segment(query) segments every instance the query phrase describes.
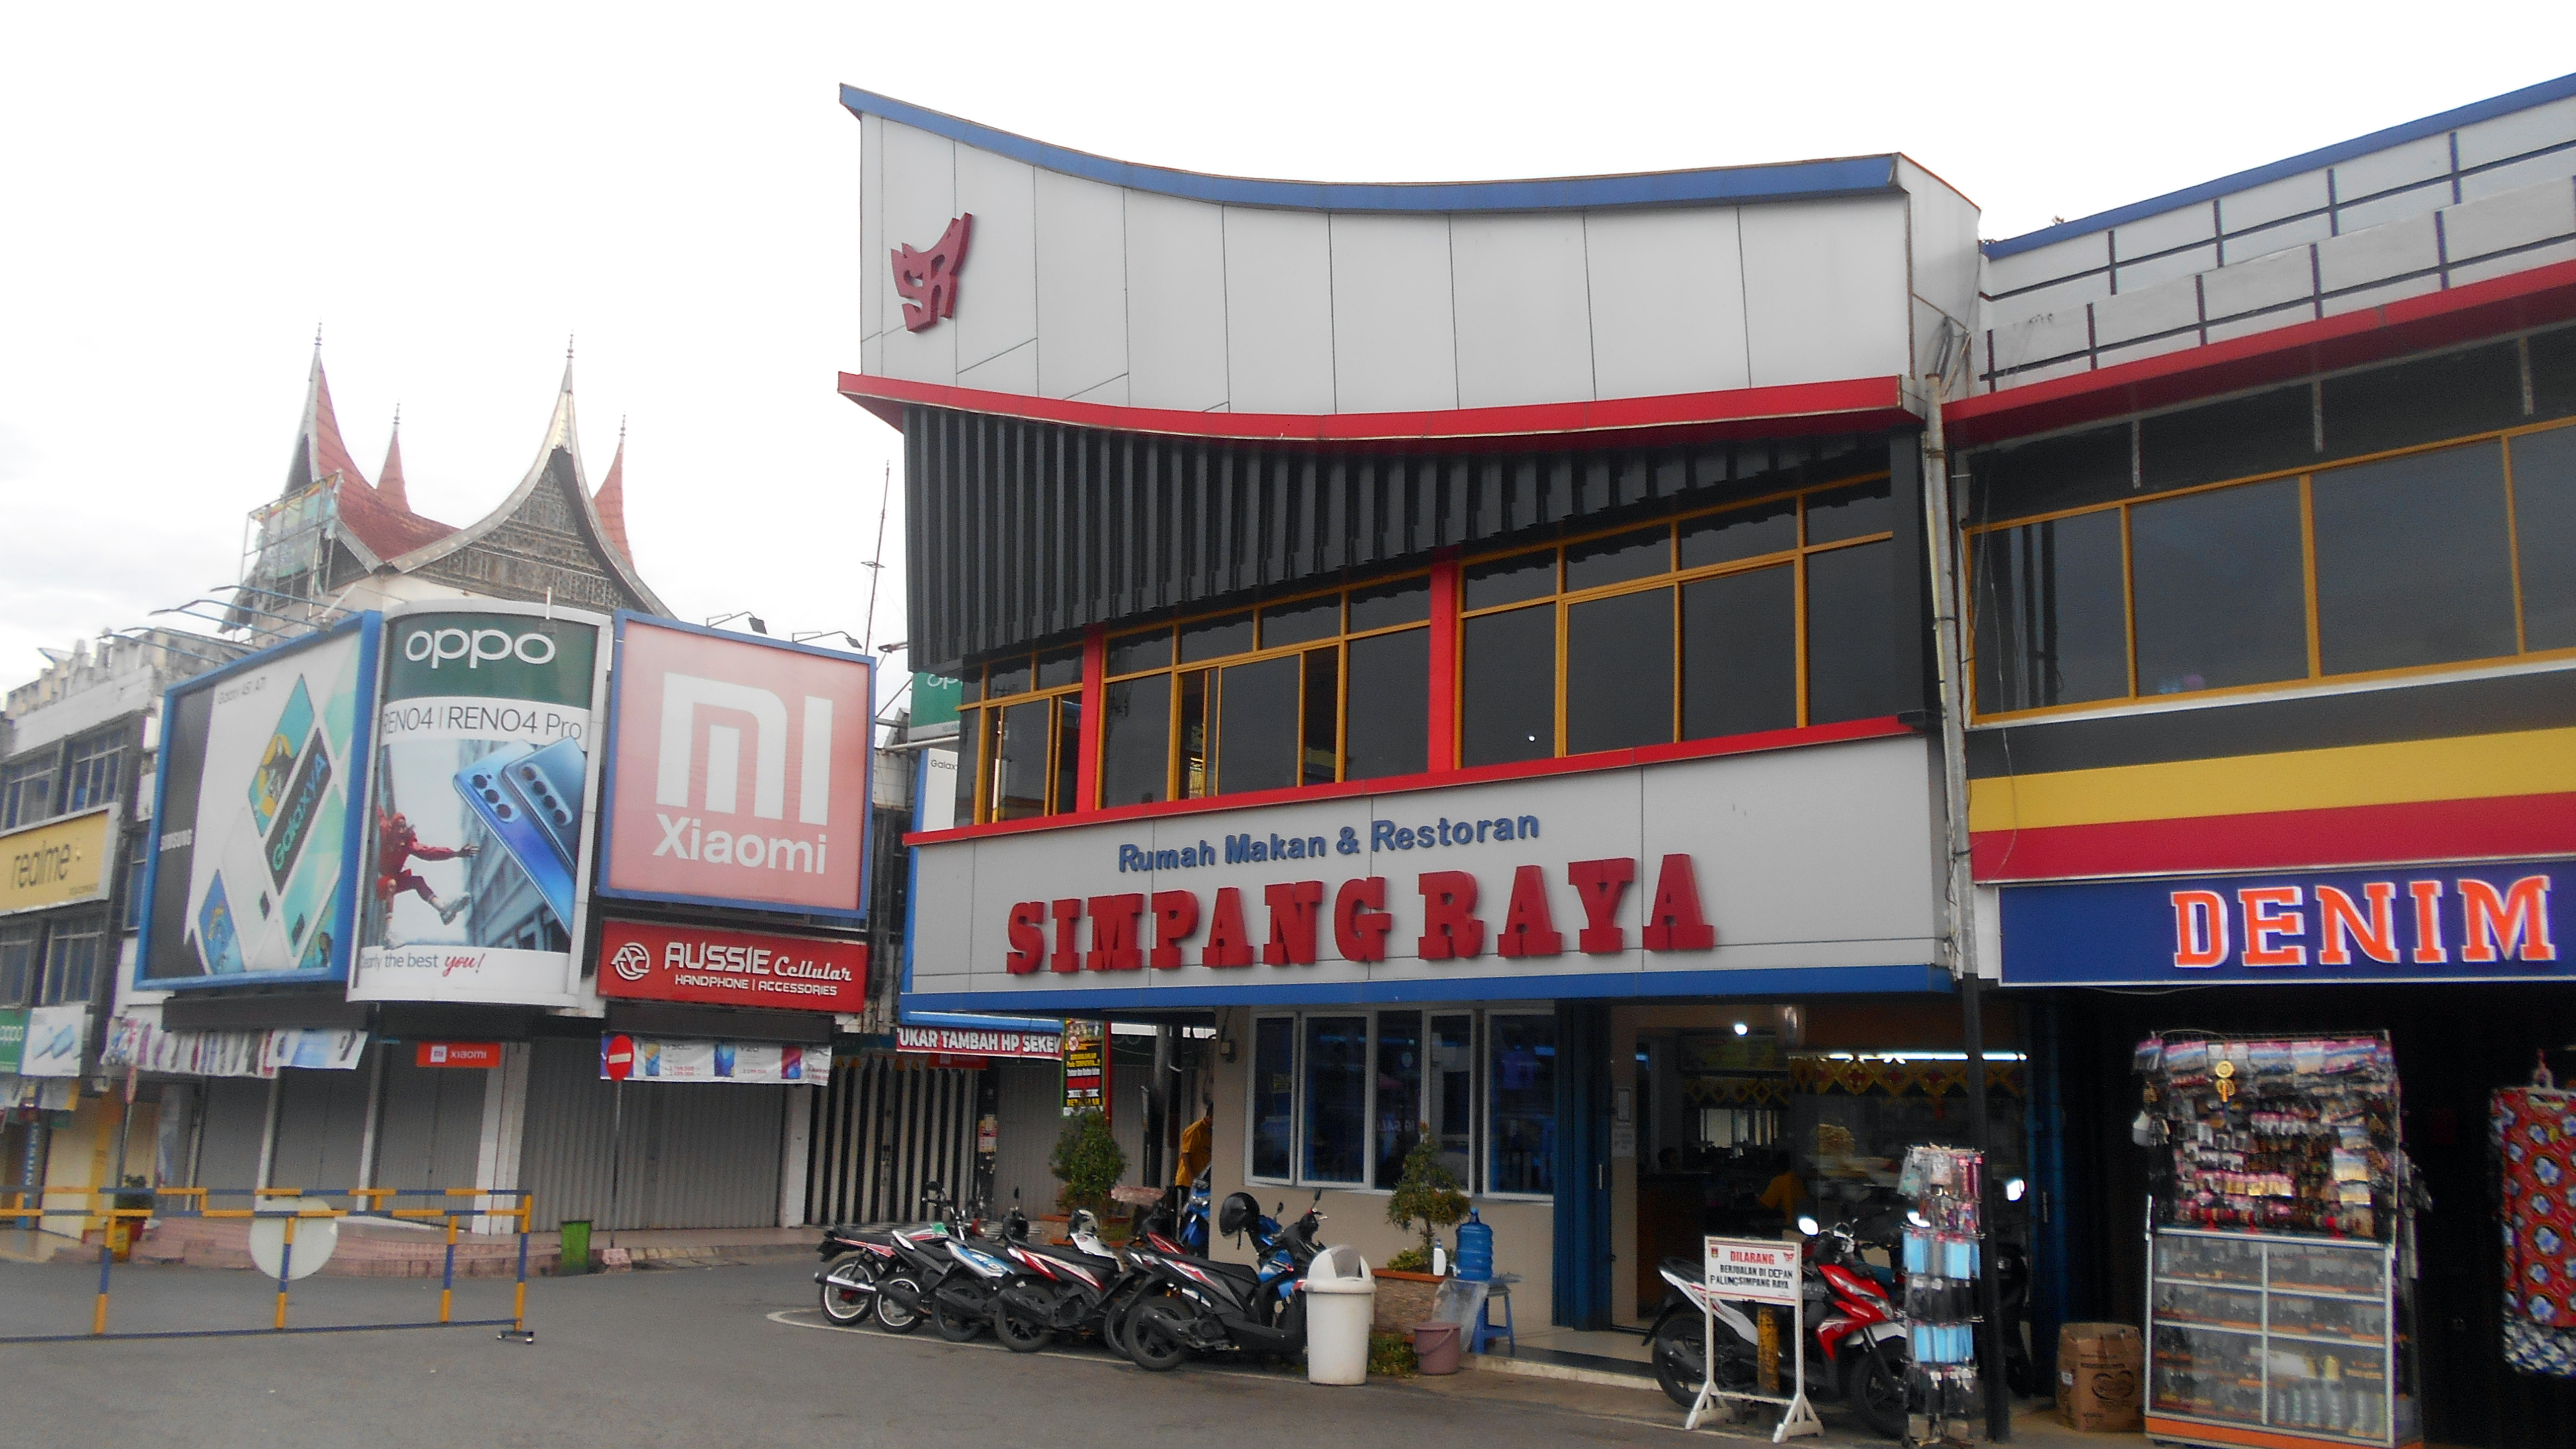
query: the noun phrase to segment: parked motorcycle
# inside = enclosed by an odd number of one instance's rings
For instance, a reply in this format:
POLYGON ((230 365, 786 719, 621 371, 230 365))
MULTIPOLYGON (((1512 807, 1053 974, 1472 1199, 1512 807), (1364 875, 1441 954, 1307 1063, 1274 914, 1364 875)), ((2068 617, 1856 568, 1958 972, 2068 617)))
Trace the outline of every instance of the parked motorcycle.
MULTIPOLYGON (((1166 1254, 1135 1254, 1165 1294, 1145 1298, 1131 1312, 1124 1328, 1126 1355, 1142 1369, 1168 1371, 1194 1352, 1231 1351, 1286 1356, 1303 1351, 1307 1339, 1304 1275, 1321 1249, 1314 1239, 1322 1219, 1319 1189, 1305 1214, 1276 1235, 1255 1266, 1166 1254)), ((1229 1237, 1270 1224, 1247 1194, 1234 1194, 1220 1209, 1217 1230, 1229 1237)))
POLYGON ((1026 1244, 1029 1221, 1016 1203, 998 1226, 998 1236, 948 1239, 939 1245, 949 1261, 925 1268, 919 1287, 919 1300, 929 1309, 934 1331, 951 1343, 967 1342, 994 1324, 998 1287, 1011 1272, 1011 1261, 1002 1256, 1014 1244, 1026 1244))
POLYGON ((1007 1244, 1002 1252, 1012 1271, 997 1284, 992 1324, 997 1338, 1015 1352, 1036 1352, 1060 1335, 1099 1330, 1104 1309, 1133 1272, 1127 1263, 1099 1237, 1097 1220, 1089 1210, 1075 1210, 1069 1222, 1070 1247, 1024 1243, 1007 1244))
POLYGON ((827 1227, 817 1248, 825 1267, 815 1275, 824 1314, 834 1323, 850 1327, 873 1316, 882 1328, 905 1334, 918 1326, 920 1314, 910 1295, 918 1275, 905 1276, 915 1260, 904 1250, 910 1244, 944 1238, 954 1233, 956 1209, 935 1180, 924 1185, 923 1204, 934 1215, 926 1221, 886 1228, 862 1228, 851 1224, 827 1227), (898 1279, 907 1291, 901 1301, 889 1301, 885 1288, 898 1279))
MULTIPOLYGON (((1907 1341, 1889 1292, 1860 1258, 1848 1224, 1822 1229, 1800 1222, 1810 1233, 1801 1275, 1807 1330, 1810 1398, 1840 1396, 1874 1433, 1902 1439, 1907 1427, 1907 1341)), ((1694 1404, 1708 1367, 1709 1340, 1702 1330, 1704 1308, 1716 1320, 1714 1379, 1721 1390, 1750 1393, 1756 1377, 1757 1326, 1740 1307, 1708 1294, 1701 1265, 1676 1257, 1659 1265, 1659 1273, 1673 1289, 1646 1334, 1658 1383, 1672 1400, 1686 1408, 1694 1404)))

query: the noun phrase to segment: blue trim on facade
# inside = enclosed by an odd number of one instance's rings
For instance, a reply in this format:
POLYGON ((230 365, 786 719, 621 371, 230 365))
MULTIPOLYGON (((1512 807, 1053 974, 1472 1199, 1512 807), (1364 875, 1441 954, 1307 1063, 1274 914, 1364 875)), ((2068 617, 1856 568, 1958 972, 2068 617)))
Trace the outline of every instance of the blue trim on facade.
POLYGON ((2576 95, 2576 73, 2565 76, 2193 186, 2011 238, 1981 243, 1985 256, 1998 259, 2321 168, 2404 143, 2576 95))
POLYGON ((903 1009, 899 1011, 899 1025, 941 1027, 975 1030, 1018 1031, 1024 1033, 1050 1034, 1062 1032, 1063 1024, 1061 1018, 1033 1018, 903 1009))
POLYGON ((1457 977, 1288 986, 1107 988, 1066 991, 912 993, 908 970, 902 1004, 907 1011, 1063 1011, 1080 1016, 1105 1011, 1211 1008, 1251 1005, 1338 1005, 1621 998, 1711 997, 1749 998, 1830 994, 1948 994, 1954 989, 1946 973, 1931 965, 1784 968, 1685 972, 1639 972, 1519 977, 1457 977))
POLYGON ((701 906, 771 916, 796 916, 865 923, 870 875, 868 843, 873 811, 874 737, 873 697, 878 667, 876 658, 759 636, 744 635, 622 608, 612 615, 612 677, 607 714, 598 837, 599 861, 593 895, 598 898, 701 906), (607 884, 611 872, 616 800, 615 777, 624 681, 623 654, 626 624, 631 618, 657 628, 790 650, 843 661, 855 658, 868 666, 870 674, 870 718, 863 735, 862 778, 866 786, 859 832, 861 860, 856 911, 738 899, 614 889, 607 884))
POLYGON ((1229 177, 1124 162, 1031 139, 844 84, 840 102, 856 116, 871 114, 1054 172, 1142 191, 1214 203, 1322 211, 1424 213, 1478 213, 1811 199, 1899 191, 1893 154, 1764 165, 1610 176, 1454 183, 1325 183, 1229 177))
POLYGON ((144 912, 138 931, 134 984, 138 989, 177 990, 262 988, 278 984, 346 983, 351 976, 360 908, 358 894, 374 803, 370 790, 381 682, 379 657, 383 615, 367 610, 303 638, 285 641, 179 683, 164 692, 162 717, 165 731, 178 696, 211 687, 230 676, 267 665, 275 658, 327 644, 354 630, 359 633, 359 698, 354 707, 348 762, 349 820, 342 843, 344 878, 336 894, 344 929, 332 945, 331 963, 320 969, 158 978, 149 977, 161 821, 165 819, 167 770, 156 770, 154 817, 144 841, 152 853, 146 870, 144 912))

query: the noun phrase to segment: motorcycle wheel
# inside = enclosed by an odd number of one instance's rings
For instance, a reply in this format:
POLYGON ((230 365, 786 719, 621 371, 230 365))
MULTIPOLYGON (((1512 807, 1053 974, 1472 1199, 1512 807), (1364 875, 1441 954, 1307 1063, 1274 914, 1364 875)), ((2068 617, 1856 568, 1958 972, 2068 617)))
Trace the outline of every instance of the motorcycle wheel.
POLYGON ((1141 1369, 1154 1372, 1167 1371, 1179 1365, 1189 1354, 1181 1313, 1165 1302, 1155 1301, 1140 1306, 1129 1318, 1126 1339, 1129 1358, 1141 1369))
POLYGON ((1652 1345, 1651 1358, 1656 1378, 1663 1390, 1674 1403, 1686 1409, 1695 1404, 1705 1374, 1700 1349, 1690 1343, 1684 1333, 1675 1330, 1685 1326, 1680 1319, 1656 1335, 1652 1345))
POLYGON ((976 1337, 986 1325, 984 1320, 960 1311, 934 1294, 932 1305, 932 1317, 935 1330, 942 1339, 951 1343, 965 1343, 976 1337))
POLYGON ((1903 1440, 1907 1432, 1908 1400, 1905 1353, 1892 1339, 1869 1345, 1867 1351, 1857 1355, 1846 1371, 1842 1386, 1845 1401, 1871 1431, 1885 1438, 1903 1440))
POLYGON ((911 1278, 890 1278, 881 1282, 875 1300, 874 1315, 877 1325, 885 1331, 899 1335, 913 1333, 920 1325, 923 1317, 918 1308, 918 1286, 911 1278))
POLYGON ((997 1303, 993 1320, 994 1335, 1012 1352, 1034 1353, 1052 1344, 1055 1335, 1050 1329, 1024 1318, 1006 1303, 997 1303))
POLYGON ((1127 1340, 1137 1312, 1145 1304, 1164 1300, 1172 1295, 1166 1291, 1149 1294, 1138 1294, 1112 1300, 1104 1313, 1100 1332, 1103 1343, 1115 1354, 1132 1362, 1133 1356, 1127 1340))
POLYGON ((863 1323, 870 1315, 870 1298, 875 1295, 865 1294, 829 1281, 819 1284, 820 1305, 825 1316, 834 1325, 848 1327, 863 1323))

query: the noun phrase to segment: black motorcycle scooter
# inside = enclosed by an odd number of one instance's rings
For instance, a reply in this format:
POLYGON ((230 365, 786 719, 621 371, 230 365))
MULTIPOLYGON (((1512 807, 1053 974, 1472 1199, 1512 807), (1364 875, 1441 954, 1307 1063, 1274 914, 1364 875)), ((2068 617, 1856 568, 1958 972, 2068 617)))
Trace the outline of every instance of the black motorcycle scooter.
POLYGON ((1037 1352, 1059 1336, 1097 1330, 1113 1351, 1124 1351, 1104 1330, 1105 1312, 1119 1290, 1128 1286, 1134 1272, 1117 1252, 1099 1239, 1097 1219, 1088 1209, 1077 1209, 1069 1220, 1070 1247, 1016 1242, 1005 1246, 1002 1255, 1011 1269, 998 1283, 992 1323, 996 1337, 1014 1352, 1037 1352))
POLYGON ((815 1275, 823 1312, 835 1325, 854 1326, 874 1316, 882 1328, 906 1334, 918 1326, 920 1314, 912 1302, 886 1302, 885 1285, 903 1275, 910 1261, 903 1249, 907 1243, 943 1238, 957 1232, 956 1208, 935 1180, 924 1185, 923 1205, 933 1215, 926 1220, 887 1228, 866 1228, 845 1224, 826 1227, 817 1249, 824 1266, 815 1275))
MULTIPOLYGON (((1123 1342, 1128 1356, 1140 1368, 1160 1372, 1175 1367, 1192 1353, 1225 1350, 1283 1356, 1294 1355, 1305 1348, 1307 1303, 1302 1278, 1321 1250, 1314 1237, 1321 1224, 1320 1188, 1307 1212, 1279 1233, 1258 1267, 1162 1254, 1134 1254, 1168 1296, 1144 1298, 1126 1319, 1123 1342)), ((1256 1202, 1246 1193, 1230 1195, 1219 1211, 1218 1231, 1231 1238, 1254 1226, 1260 1216, 1256 1202)))

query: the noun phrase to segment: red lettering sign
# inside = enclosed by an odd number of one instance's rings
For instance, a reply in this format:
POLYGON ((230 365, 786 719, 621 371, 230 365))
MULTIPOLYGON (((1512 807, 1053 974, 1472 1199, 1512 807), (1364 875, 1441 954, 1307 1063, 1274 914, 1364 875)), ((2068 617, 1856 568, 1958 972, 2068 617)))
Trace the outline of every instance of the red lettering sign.
POLYGON ((602 996, 705 1003, 757 1008, 854 1013, 865 1008, 868 949, 863 943, 806 936, 612 920, 603 923, 597 980, 602 996))
POLYGON ((2549 908, 2550 876, 2535 873, 2504 884, 2473 876, 2402 881, 2409 908, 2402 915, 2413 939, 2400 943, 2399 880, 2377 880, 2315 885, 2312 917, 2306 887, 2288 884, 2239 887, 2229 896, 2214 888, 2180 888, 2169 891, 2174 927, 2173 966, 2189 969, 2217 968, 2233 960, 2248 968, 2289 968, 2310 964, 2309 940, 2316 942, 2312 961, 2319 966, 2350 967, 2358 955, 2383 966, 2449 964, 2454 938, 2446 936, 2444 898, 2455 890, 2458 901, 2458 962, 2472 964, 2558 961, 2549 908))
POLYGON ((905 243, 891 253, 895 284, 906 328, 917 333, 934 325, 938 320, 953 316, 958 294, 958 276, 966 257, 973 219, 971 212, 952 219, 932 247, 919 251, 905 243))
POLYGON ((501 1065, 502 1049, 498 1042, 442 1042, 423 1041, 415 1044, 415 1065, 424 1068, 496 1068, 501 1065))

